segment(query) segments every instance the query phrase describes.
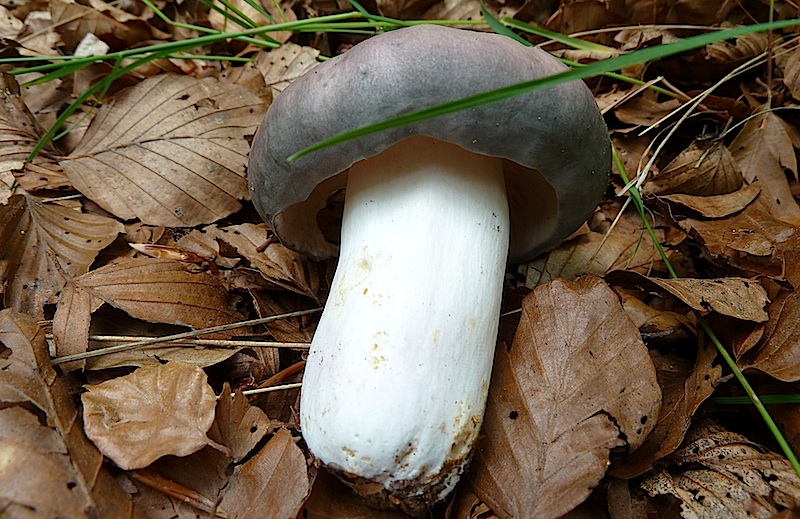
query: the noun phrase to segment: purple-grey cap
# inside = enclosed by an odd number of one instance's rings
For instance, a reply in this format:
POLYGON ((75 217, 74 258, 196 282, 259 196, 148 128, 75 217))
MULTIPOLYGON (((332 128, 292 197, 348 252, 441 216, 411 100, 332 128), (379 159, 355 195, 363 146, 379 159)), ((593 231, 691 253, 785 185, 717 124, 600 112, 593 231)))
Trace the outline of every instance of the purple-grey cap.
POLYGON ((456 144, 471 152, 503 158, 511 219, 510 261, 524 261, 552 248, 576 230, 592 213, 607 187, 611 163, 611 147, 607 129, 591 92, 581 80, 571 82, 373 134, 329 147, 288 162, 288 156, 318 141, 386 119, 494 89, 563 72, 568 69, 548 53, 500 35, 428 25, 418 25, 376 35, 311 70, 288 86, 270 106, 252 144, 248 173, 251 196, 256 208, 284 244, 319 260, 336 255, 337 247, 327 242, 317 224, 317 213, 331 194, 345 187, 345 171, 357 161, 371 157, 411 135, 423 135, 456 144))

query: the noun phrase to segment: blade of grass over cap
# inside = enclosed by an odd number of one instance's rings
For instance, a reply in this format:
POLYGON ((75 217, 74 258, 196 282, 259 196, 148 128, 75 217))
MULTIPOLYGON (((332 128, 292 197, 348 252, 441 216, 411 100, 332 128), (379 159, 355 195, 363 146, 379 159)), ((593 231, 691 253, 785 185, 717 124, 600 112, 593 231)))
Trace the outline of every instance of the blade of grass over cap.
MULTIPOLYGON (((483 15, 491 29, 498 34, 506 36, 526 46, 533 46, 533 44, 512 31, 508 26, 503 23, 510 19, 504 18, 502 22, 490 14, 483 4, 481 7, 483 15)), ((639 86, 645 85, 647 82, 621 74, 610 72, 602 74, 611 79, 628 83, 639 86)), ((584 41, 577 38, 561 35, 563 37, 559 41, 578 49, 585 49, 584 41)), ((678 97, 675 93, 655 85, 650 85, 649 89, 658 93, 671 97, 678 97)), ((561 62, 570 67, 582 67, 586 65, 563 58, 558 58, 561 62)), ((601 49, 599 52, 604 52, 609 53, 601 49)), ((620 54, 615 51, 614 55, 620 54)), ((593 51, 598 52, 598 50, 592 49, 593 51)))
POLYGON ((644 49, 587 65, 583 67, 551 76, 513 85, 452 101, 388 119, 325 139, 298 151, 286 159, 292 161, 315 151, 364 136, 428 119, 506 99, 570 81, 592 77, 642 63, 677 54, 702 47, 708 44, 738 37, 748 34, 800 26, 800 18, 769 23, 761 23, 690 37, 680 41, 644 49))

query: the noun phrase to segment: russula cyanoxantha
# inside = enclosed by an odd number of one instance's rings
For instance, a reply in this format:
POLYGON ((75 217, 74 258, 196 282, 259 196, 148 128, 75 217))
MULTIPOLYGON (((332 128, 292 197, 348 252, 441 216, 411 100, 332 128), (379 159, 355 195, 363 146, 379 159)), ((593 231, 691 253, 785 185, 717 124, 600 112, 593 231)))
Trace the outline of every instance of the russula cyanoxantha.
POLYGON ((248 173, 253 202, 285 245, 319 259, 340 255, 326 306, 311 346, 303 380, 300 411, 302 435, 314 455, 375 505, 396 505, 417 516, 450 492, 458 480, 481 428, 497 334, 502 287, 507 260, 524 261, 556 245, 580 226, 592 212, 604 192, 610 171, 610 141, 592 94, 583 82, 575 81, 345 142, 289 162, 287 156, 328 137, 408 112, 567 70, 546 52, 524 46, 504 36, 421 24, 372 37, 294 81, 271 105, 253 142, 248 173), (326 241, 315 220, 330 195, 346 186, 340 248, 326 241))

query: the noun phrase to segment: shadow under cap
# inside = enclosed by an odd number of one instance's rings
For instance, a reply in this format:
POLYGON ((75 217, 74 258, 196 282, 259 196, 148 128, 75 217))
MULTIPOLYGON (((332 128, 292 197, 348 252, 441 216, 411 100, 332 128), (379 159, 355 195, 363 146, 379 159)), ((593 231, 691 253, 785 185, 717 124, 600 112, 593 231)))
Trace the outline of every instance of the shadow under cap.
POLYGON ((335 256, 338 248, 325 240, 316 223, 316 215, 330 195, 346 186, 345 171, 354 163, 377 154, 411 135, 423 135, 458 145, 474 153, 503 158, 511 220, 510 261, 524 261, 559 244, 589 217, 604 193, 610 173, 611 147, 607 130, 590 90, 579 80, 348 141, 287 162, 286 157, 318 141, 386 119, 494 89, 563 72, 568 69, 544 51, 522 45, 504 36, 423 24, 377 35, 319 66, 292 83, 271 105, 253 141, 248 172, 252 198, 256 207, 285 245, 318 259, 335 256))

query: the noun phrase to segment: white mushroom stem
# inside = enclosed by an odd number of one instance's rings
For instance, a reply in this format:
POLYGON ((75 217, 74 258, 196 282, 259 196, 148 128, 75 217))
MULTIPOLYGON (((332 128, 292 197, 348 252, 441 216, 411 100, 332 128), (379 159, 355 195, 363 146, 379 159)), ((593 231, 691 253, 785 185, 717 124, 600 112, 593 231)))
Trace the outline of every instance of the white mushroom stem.
POLYGON ((329 467, 360 483, 379 484, 391 502, 424 499, 430 504, 452 490, 478 436, 483 417, 495 347, 509 236, 508 206, 501 160, 472 154, 459 147, 425 137, 411 137, 374 157, 355 164, 349 171, 342 230, 340 258, 324 312, 311 345, 303 382, 300 416, 303 435, 311 451, 329 467))

